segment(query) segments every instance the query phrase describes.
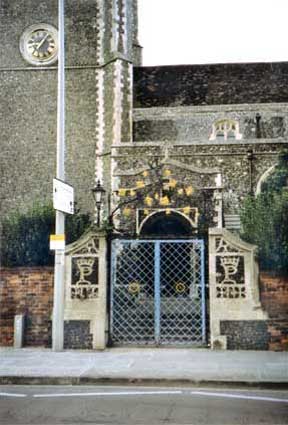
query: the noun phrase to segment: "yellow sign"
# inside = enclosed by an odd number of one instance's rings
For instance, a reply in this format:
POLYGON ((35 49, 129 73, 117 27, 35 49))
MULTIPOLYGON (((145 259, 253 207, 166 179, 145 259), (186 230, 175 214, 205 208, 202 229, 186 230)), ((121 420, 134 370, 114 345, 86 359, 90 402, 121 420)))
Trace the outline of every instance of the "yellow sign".
POLYGON ((50 235, 50 250, 65 250, 65 234, 58 234, 56 235, 50 235))

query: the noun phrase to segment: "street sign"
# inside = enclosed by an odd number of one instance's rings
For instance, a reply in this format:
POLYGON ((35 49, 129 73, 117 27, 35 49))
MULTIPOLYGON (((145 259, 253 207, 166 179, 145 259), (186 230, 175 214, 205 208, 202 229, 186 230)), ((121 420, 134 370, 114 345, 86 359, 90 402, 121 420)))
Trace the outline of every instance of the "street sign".
POLYGON ((70 214, 74 214, 74 188, 70 185, 54 177, 53 182, 53 205, 55 210, 57 210, 70 214))
POLYGON ((65 235, 63 234, 59 234, 55 235, 50 235, 50 250, 65 250, 65 235))

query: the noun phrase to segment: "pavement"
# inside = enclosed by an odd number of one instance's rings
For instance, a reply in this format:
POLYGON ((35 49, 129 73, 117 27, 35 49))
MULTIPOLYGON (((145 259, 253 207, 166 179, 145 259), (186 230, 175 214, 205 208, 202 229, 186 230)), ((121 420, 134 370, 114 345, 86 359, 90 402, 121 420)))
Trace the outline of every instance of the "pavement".
POLYGON ((54 352, 50 349, 35 348, 26 348, 18 349, 6 348, 0 348, 0 384, 78 384, 107 382, 112 383, 122 382, 131 383, 163 382, 216 383, 255 384, 288 384, 288 352, 251 351, 216 351, 207 349, 161 348, 113 348, 102 351, 67 350, 60 352, 54 352))

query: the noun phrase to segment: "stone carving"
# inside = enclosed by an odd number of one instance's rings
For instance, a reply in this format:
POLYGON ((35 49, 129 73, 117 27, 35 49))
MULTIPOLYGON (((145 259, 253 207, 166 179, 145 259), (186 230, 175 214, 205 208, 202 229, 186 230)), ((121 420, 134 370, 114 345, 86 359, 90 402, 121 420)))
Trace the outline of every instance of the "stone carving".
POLYGON ((98 254, 99 246, 99 240, 97 239, 91 239, 86 243, 87 244, 78 251, 74 254, 80 255, 78 254, 92 255, 96 255, 98 254))
POLYGON ((71 299, 77 299, 98 298, 99 287, 98 286, 98 257, 72 257, 72 271, 71 294, 71 299))
POLYGON ((216 253, 226 253, 235 252, 239 252, 239 250, 235 247, 227 243, 224 239, 224 238, 219 237, 217 238, 216 239, 216 253))
POLYGON ((244 271, 244 260, 243 256, 231 255, 220 255, 216 257, 216 294, 217 298, 246 298, 246 293, 244 271))
POLYGON ((225 284, 236 284, 236 281, 231 277, 237 273, 239 263, 240 259, 239 257, 221 257, 220 262, 221 260, 221 266, 223 267, 225 276, 224 277, 223 281, 220 283, 225 284))

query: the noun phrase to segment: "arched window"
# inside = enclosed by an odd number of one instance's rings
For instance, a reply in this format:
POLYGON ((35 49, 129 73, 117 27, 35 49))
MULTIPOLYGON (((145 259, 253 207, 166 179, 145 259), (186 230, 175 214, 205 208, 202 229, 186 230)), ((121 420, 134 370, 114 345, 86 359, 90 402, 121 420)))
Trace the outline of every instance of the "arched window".
POLYGON ((237 121, 233 120, 226 119, 224 120, 220 120, 216 122, 213 124, 212 133, 209 139, 210 140, 217 140, 215 139, 224 140, 234 139, 238 140, 242 139, 242 134, 240 134, 239 129, 239 124, 237 121))

